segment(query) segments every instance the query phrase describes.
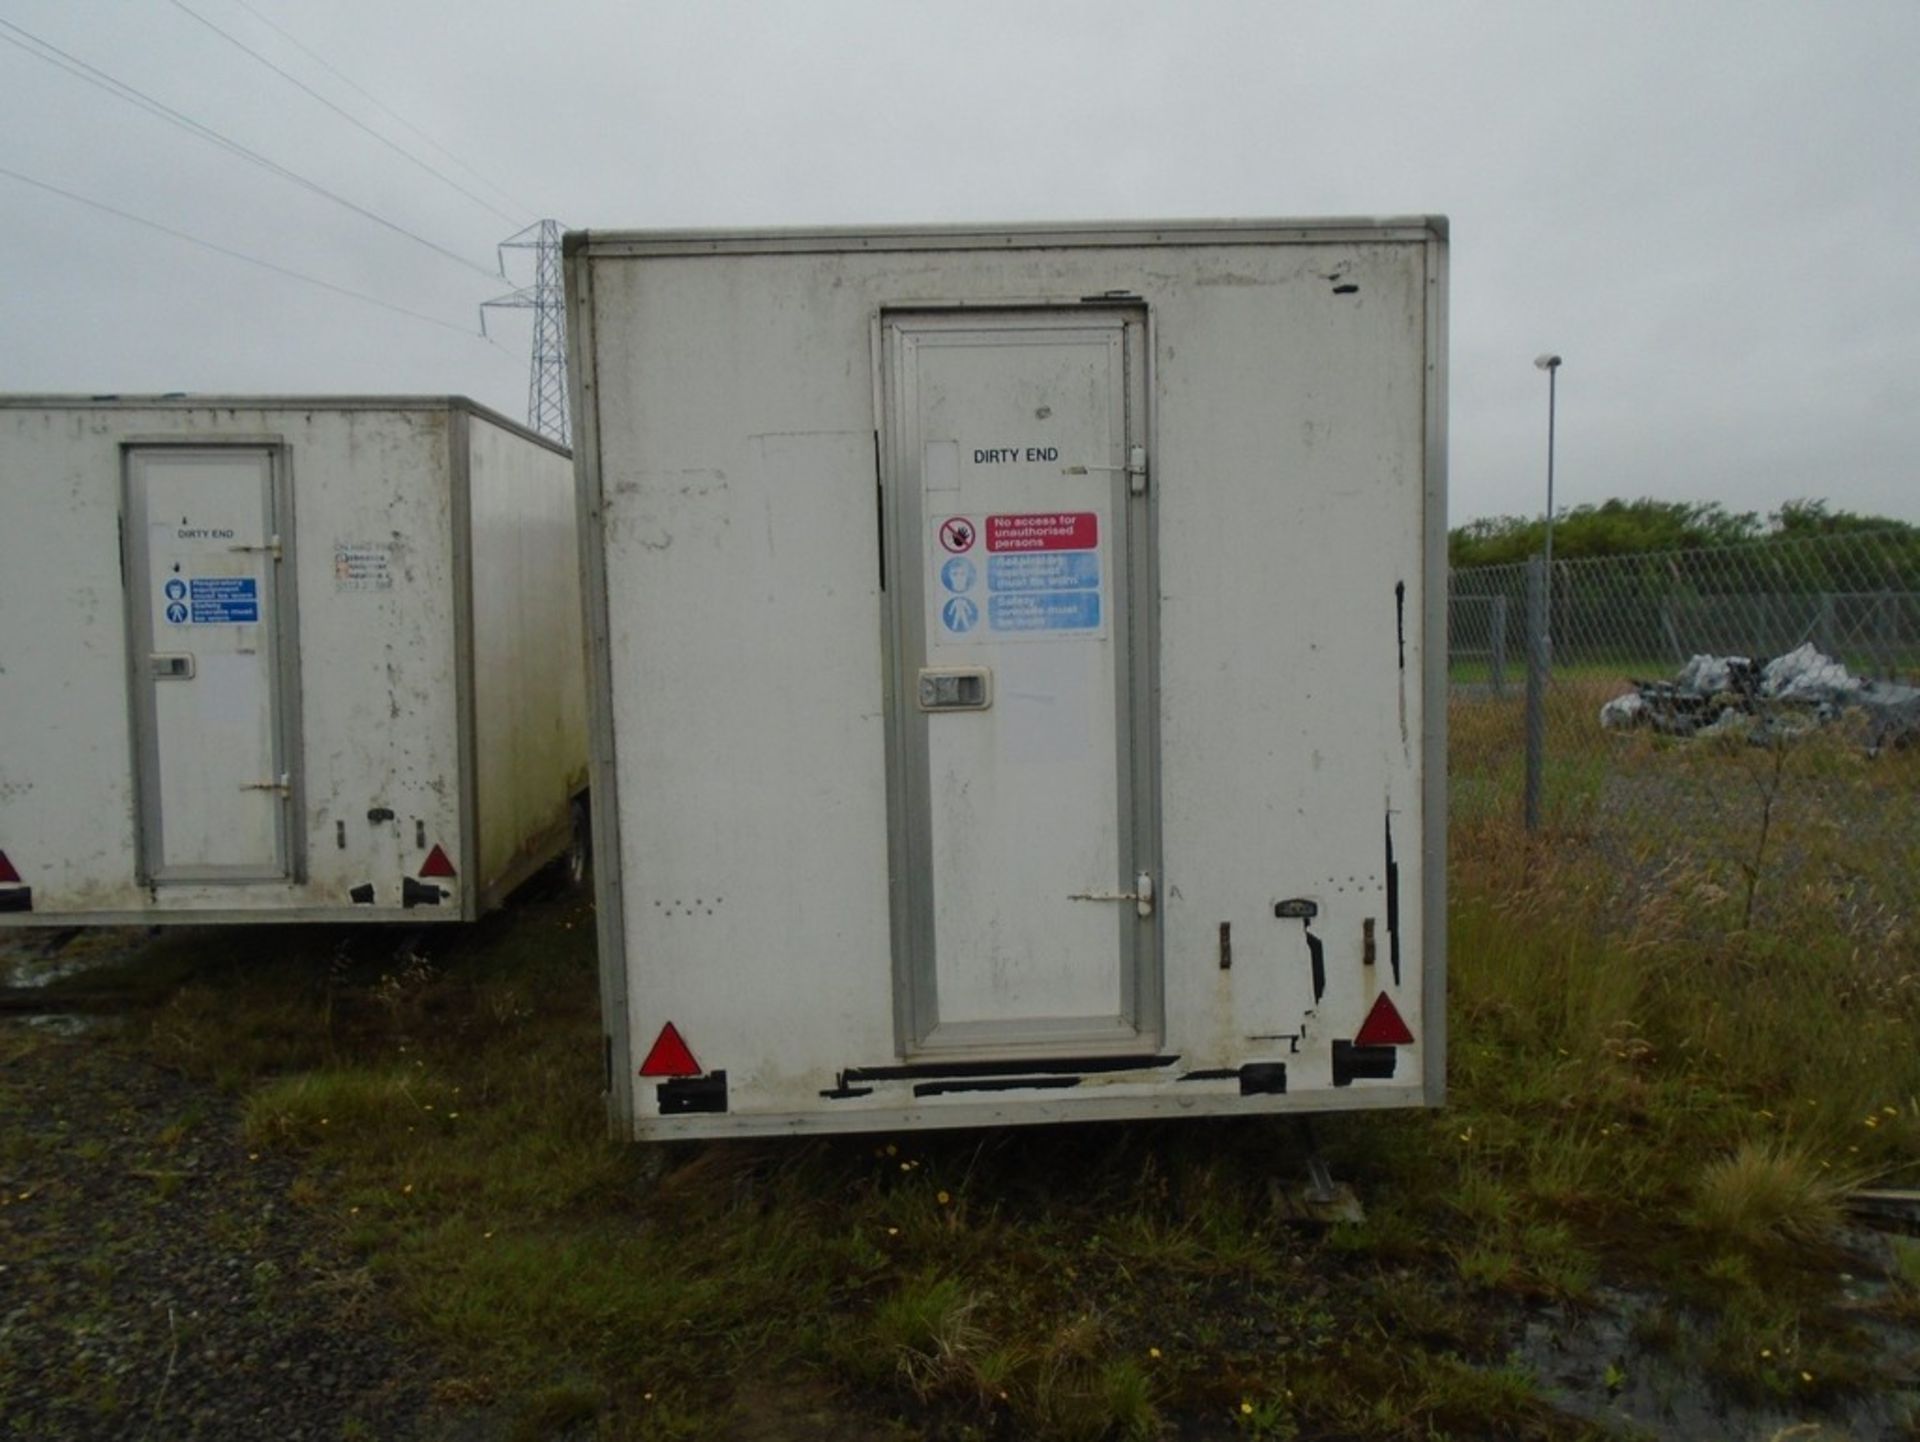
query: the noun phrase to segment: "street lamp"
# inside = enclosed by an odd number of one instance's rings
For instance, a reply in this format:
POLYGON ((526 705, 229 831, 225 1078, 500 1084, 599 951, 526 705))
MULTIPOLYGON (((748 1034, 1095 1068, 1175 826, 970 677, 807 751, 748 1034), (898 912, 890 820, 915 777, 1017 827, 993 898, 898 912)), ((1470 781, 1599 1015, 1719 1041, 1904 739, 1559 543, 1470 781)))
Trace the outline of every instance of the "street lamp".
POLYGON ((1557 372, 1563 358, 1557 354, 1544 353, 1536 357, 1534 364, 1549 375, 1549 417, 1547 463, 1547 489, 1544 558, 1547 582, 1546 606, 1544 631, 1550 648, 1551 644, 1551 604, 1554 515, 1554 455, 1557 372))
POLYGON ((1526 751, 1524 805, 1525 826, 1530 833, 1540 829, 1546 727, 1545 697, 1552 660, 1551 621, 1555 401, 1558 369, 1563 360, 1558 354, 1546 353, 1536 357, 1534 364, 1549 375, 1549 403, 1547 493, 1544 563, 1537 566, 1530 560, 1528 567, 1529 638, 1526 707, 1526 751))

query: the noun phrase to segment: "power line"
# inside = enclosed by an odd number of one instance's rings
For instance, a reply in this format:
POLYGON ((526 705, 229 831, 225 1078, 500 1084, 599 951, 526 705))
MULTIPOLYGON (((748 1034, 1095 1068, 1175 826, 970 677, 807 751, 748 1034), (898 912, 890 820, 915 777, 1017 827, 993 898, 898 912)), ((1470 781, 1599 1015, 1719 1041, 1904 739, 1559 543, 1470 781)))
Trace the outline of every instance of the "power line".
POLYGON ((388 311, 475 338, 482 338, 460 326, 234 249, 5 167, 0 165, 0 175, 24 184, 214 252, 388 311))
POLYGON ((379 110, 438 152, 453 164, 506 200, 524 215, 533 213, 534 208, 476 169, 416 124, 381 100, 286 29, 264 14, 247 0, 232 1, 379 110))
POLYGON ((509 223, 515 223, 520 218, 502 210, 483 197, 454 180, 439 169, 379 132, 339 105, 180 0, 169 0, 174 7, 411 163, 427 172, 461 194, 509 223))
POLYGON ((1 40, 111 95, 331 201, 492 280, 498 274, 481 267, 460 254, 350 200, 151 97, 3 18, 0 27, 15 34, 0 34, 1 40), (36 50, 13 35, 21 36, 36 50))

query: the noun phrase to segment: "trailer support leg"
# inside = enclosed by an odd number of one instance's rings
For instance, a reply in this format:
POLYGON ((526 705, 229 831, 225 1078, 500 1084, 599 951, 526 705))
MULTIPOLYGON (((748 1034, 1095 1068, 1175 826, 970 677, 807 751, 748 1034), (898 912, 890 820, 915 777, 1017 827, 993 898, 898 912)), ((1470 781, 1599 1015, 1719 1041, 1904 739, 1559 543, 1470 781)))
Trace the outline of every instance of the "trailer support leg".
POLYGON ((1327 1162, 1318 1149, 1310 1117, 1295 1117, 1295 1127, 1304 1157, 1307 1185, 1289 1190, 1282 1187, 1277 1177, 1269 1184, 1276 1213, 1290 1222, 1323 1225, 1339 1222, 1362 1222, 1365 1217, 1364 1208, 1350 1186, 1335 1181, 1327 1162))

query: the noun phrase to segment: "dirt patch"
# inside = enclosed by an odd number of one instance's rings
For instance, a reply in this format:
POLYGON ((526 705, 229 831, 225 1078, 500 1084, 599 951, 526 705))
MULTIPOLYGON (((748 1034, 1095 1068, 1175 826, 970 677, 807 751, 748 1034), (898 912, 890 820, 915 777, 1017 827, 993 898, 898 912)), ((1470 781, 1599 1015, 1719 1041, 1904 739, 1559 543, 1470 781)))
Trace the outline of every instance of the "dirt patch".
POLYGON ((116 1049, 108 1036, 71 1037, 0 1019, 0 1414, 14 1434, 44 1438, 119 1437, 433 1438, 488 1435, 481 1418, 452 1416, 431 1406, 437 1368, 390 1322, 369 1271, 320 1231, 299 1203, 301 1184, 294 1161, 246 1150, 233 1101, 116 1049))

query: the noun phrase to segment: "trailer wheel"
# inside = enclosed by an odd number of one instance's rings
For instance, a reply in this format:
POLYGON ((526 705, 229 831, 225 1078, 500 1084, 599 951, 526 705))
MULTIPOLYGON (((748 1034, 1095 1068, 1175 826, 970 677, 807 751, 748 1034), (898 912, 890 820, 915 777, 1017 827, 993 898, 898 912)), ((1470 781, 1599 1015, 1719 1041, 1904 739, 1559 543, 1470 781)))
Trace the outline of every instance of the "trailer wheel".
POLYGON ((590 810, 585 797, 576 799, 571 803, 572 833, 567 856, 567 877, 569 885, 576 889, 585 889, 591 883, 592 869, 590 810))

